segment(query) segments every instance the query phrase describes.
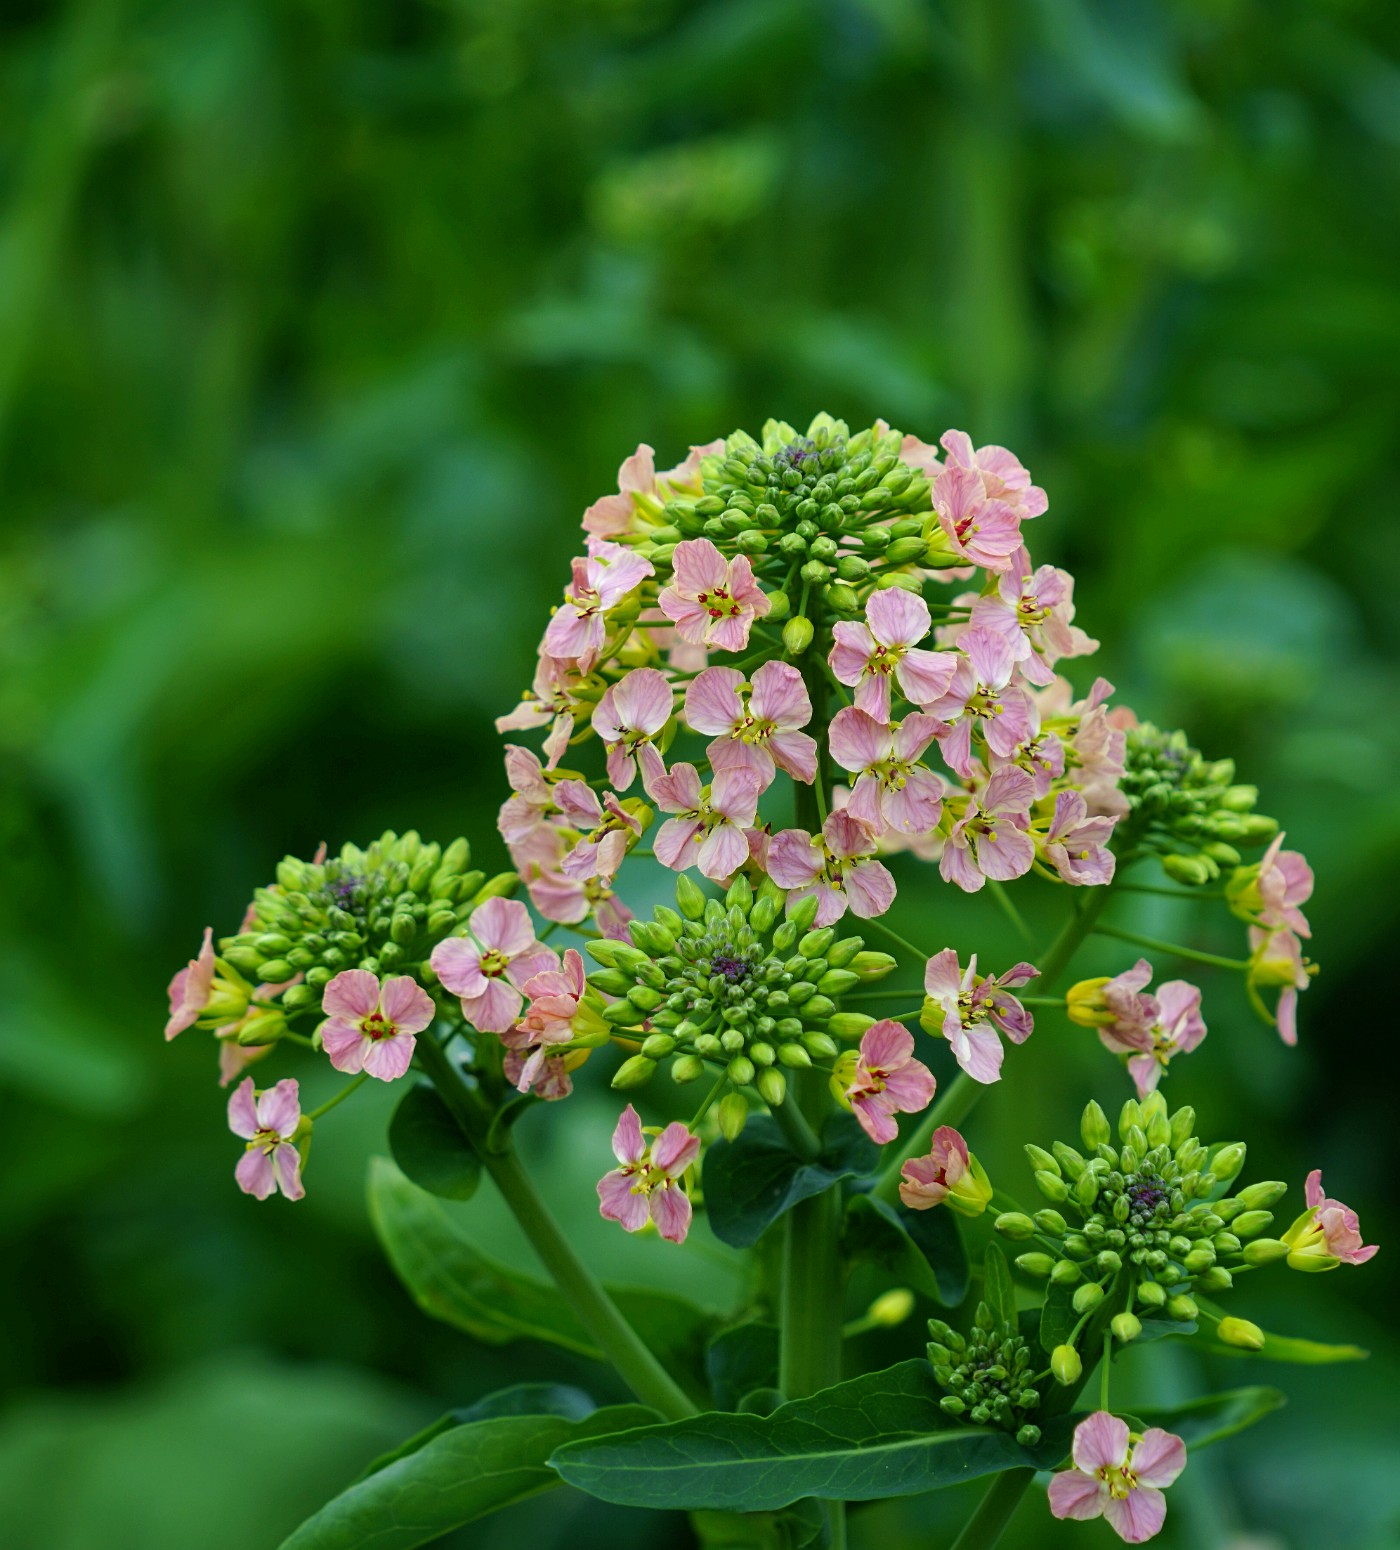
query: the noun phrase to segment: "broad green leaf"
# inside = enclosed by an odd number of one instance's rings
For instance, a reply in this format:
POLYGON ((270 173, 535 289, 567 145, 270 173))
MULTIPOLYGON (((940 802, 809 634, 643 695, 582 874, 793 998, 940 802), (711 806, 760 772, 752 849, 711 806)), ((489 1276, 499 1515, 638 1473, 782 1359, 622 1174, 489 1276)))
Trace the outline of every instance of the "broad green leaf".
POLYGON ((413 1183, 436 1196, 462 1201, 471 1198, 480 1183, 483 1164, 430 1083, 417 1083, 410 1087, 398 1104, 389 1127, 388 1140, 396 1164, 413 1183))
POLYGON ((771 1324, 753 1321, 723 1331, 712 1339, 706 1350, 706 1369, 716 1409, 736 1411, 742 1398, 756 1390, 774 1387, 777 1378, 779 1351, 779 1329, 771 1324))
POLYGON ((1001 1330, 1007 1335, 1016 1333, 1019 1328, 1016 1295, 1007 1258, 997 1242, 989 1241, 985 1252, 983 1298, 1001 1330))
POLYGON ((1047 1354, 1052 1353, 1056 1347, 1067 1342, 1078 1318, 1072 1307, 1073 1288, 1051 1282, 1046 1288, 1045 1299, 1041 1313, 1039 1332, 1041 1346, 1047 1354))
MULTIPOLYGON (((1208 1340, 1209 1349, 1214 1352, 1244 1357, 1252 1356, 1298 1365, 1320 1365, 1368 1359, 1370 1353, 1361 1347, 1348 1344, 1335 1345, 1311 1341, 1303 1338, 1280 1336, 1264 1332, 1264 1345, 1258 1351, 1251 1351, 1213 1339, 1208 1340)), ((1226 1310, 1211 1302, 1198 1298, 1199 1304, 1217 1320, 1226 1315, 1226 1310)))
MULTIPOLYGON (((500 1345, 521 1338, 539 1339, 600 1361, 603 1356, 564 1299, 550 1285, 501 1265, 473 1246, 435 1198, 414 1186, 388 1159, 376 1158, 370 1163, 369 1204, 373 1226, 396 1273, 422 1310, 488 1343, 500 1345)), ((703 1347, 712 1322, 710 1316, 672 1295, 645 1289, 609 1288, 620 1310, 675 1377, 697 1395, 703 1394, 703 1347)))
POLYGON ((1142 1328, 1133 1343, 1138 1344, 1171 1337, 1188 1337, 1198 1332, 1199 1326, 1195 1320, 1184 1321, 1155 1317, 1142 1318, 1142 1328))
POLYGON ((1143 1411, 1136 1417, 1138 1430, 1148 1427, 1158 1427, 1180 1436, 1189 1448, 1199 1448, 1231 1436, 1254 1424, 1286 1403, 1286 1396, 1275 1387, 1253 1386, 1203 1397, 1178 1407, 1143 1411))
POLYGON ((954 1215, 943 1208, 915 1212, 868 1195, 856 1195, 848 1207, 845 1247, 851 1257, 866 1258, 887 1268, 901 1282, 947 1307, 956 1307, 966 1295, 970 1267, 954 1215))
POLYGON ((567 1415, 502 1415, 454 1426, 360 1480, 317 1512, 285 1541, 281 1550, 410 1550, 473 1520, 556 1486, 560 1479, 545 1463, 551 1452, 567 1441, 600 1436, 648 1425, 655 1413, 640 1405, 625 1405, 594 1411, 583 1419, 567 1415))
POLYGON ((1008 1433, 956 1423, 944 1414, 927 1362, 915 1359, 783 1405, 769 1417, 716 1413, 606 1439, 572 1442, 561 1447, 550 1460, 565 1480, 607 1501, 656 1508, 774 1511, 804 1497, 861 1501, 928 1491, 1015 1467, 1050 1467, 1064 1454, 1064 1437, 1024 1450, 1008 1433))
POLYGON ((735 1141, 721 1140, 710 1147, 704 1160, 703 1179, 706 1208, 712 1230, 724 1242, 740 1248, 751 1247, 774 1222, 803 1200, 823 1192, 837 1182, 867 1174, 874 1164, 874 1148, 859 1131, 852 1135, 850 1126, 831 1126, 820 1158, 807 1164, 793 1153, 774 1121, 762 1118, 751 1120, 735 1141))

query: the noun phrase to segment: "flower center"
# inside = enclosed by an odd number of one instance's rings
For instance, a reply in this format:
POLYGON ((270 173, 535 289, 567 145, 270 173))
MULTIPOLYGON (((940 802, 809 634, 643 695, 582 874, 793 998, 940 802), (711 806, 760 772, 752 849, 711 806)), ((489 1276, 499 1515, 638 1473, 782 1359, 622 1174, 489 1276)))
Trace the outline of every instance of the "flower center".
POLYGON ((509 965, 509 959, 500 949, 492 948, 482 954, 479 967, 483 975, 490 977, 498 977, 506 972, 509 965))
POLYGON ((1137 1488, 1137 1479, 1126 1465, 1103 1465, 1096 1472, 1098 1477, 1104 1484, 1115 1499, 1124 1500, 1137 1488))
POLYGON ((876 674, 888 676, 894 672, 899 662, 906 653, 907 648, 896 645, 891 647, 879 642, 869 657, 867 663, 867 671, 876 674))
POLYGON ((360 1025, 362 1033, 367 1037, 375 1041, 394 1037, 398 1031, 395 1023, 388 1018, 381 1011, 377 1010, 363 1019, 360 1025))
POLYGON ((752 972, 752 966, 746 959, 725 955, 715 955, 710 962, 711 973, 723 976, 730 984, 737 984, 747 979, 752 972))
POLYGON ((742 611, 739 604, 734 600, 726 587, 718 587, 707 593, 703 592, 697 595, 697 602, 714 618, 737 617, 742 611))

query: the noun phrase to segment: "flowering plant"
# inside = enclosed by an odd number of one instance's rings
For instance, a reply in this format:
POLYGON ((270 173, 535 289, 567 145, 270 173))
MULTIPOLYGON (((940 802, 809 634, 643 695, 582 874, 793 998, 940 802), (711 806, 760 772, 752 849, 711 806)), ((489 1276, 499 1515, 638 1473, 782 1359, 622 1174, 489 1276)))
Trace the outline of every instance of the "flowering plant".
POLYGON ((843 1546, 846 1504, 994 1477, 958 1546, 989 1547, 1039 1471, 1056 1517, 1099 1518, 1130 1544, 1156 1534, 1189 1452, 1262 1417, 1281 1396, 1254 1386, 1157 1412, 1116 1412, 1110 1391, 1117 1361, 1152 1337, 1318 1362, 1361 1353, 1273 1336, 1216 1302, 1266 1266, 1319 1272, 1369 1259, 1355 1214, 1307 1175, 1304 1211, 1274 1235, 1284 1182, 1243 1183, 1245 1144, 1199 1140, 1191 1107, 1169 1108, 1161 1086, 1207 1035, 1200 988, 1180 978, 1154 984, 1157 957, 1225 968, 1286 1045, 1296 1041, 1312 875, 1233 771, 1113 703, 1104 678, 1078 698, 1059 669, 1098 647, 1074 622, 1073 579, 1029 558, 1027 529, 1048 503, 1014 455, 950 430, 938 449, 880 423, 857 434, 823 414, 803 433, 778 422, 701 447, 664 474, 642 446, 584 518, 587 542, 545 631, 532 687, 498 725, 543 744, 509 743, 500 824, 515 870, 487 880, 460 838, 444 848, 409 833, 281 864, 233 934, 204 944, 171 984, 168 1038, 196 1025, 215 1034, 244 1192, 302 1199, 313 1127, 366 1080, 401 1085, 387 1161, 372 1170, 372 1213, 394 1268, 426 1309, 494 1341, 533 1336, 607 1359, 637 1402, 614 1406, 527 1386, 488 1399, 406 1443, 291 1536, 287 1550, 421 1543, 561 1479, 610 1502, 690 1510, 706 1542, 843 1546), (568 1099, 586 1062, 626 1098, 594 1161, 602 1217, 680 1246, 701 1231, 756 1258, 749 1294, 722 1319, 672 1298, 613 1295, 583 1265, 522 1164, 513 1133, 525 1114, 568 1099), (1115 1121, 1089 1101, 1073 1143, 1027 1141, 1027 1179, 992 1182, 963 1131, 987 1086, 1016 1079, 1016 1047, 1036 1034, 1061 1040, 1091 1028, 1132 1085, 1115 1121), (917 944, 892 924, 902 878, 922 865, 965 894, 988 889, 1023 933, 1010 882, 1064 895, 1064 924, 1049 943, 981 965, 958 944, 917 944), (1116 892, 1221 900, 1247 927, 1247 955, 1232 959, 1138 936, 1105 919, 1116 892), (429 1198, 469 1199, 484 1173, 500 1188, 557 1289, 486 1261, 429 1198), (306 1115, 293 1077, 263 1087, 255 1063, 293 1047, 353 1078, 306 1115), (897 1366, 863 1371, 863 1332, 902 1326, 921 1299, 939 1311, 897 1366), (1128 971, 1064 983, 1082 947, 1116 938, 1145 951, 1128 971), (672 871, 674 900, 635 916, 619 882, 649 863, 672 871), (863 1316, 846 1304, 854 1264, 885 1283, 863 1316), (1097 1368, 1097 1409, 1080 1401, 1097 1368))

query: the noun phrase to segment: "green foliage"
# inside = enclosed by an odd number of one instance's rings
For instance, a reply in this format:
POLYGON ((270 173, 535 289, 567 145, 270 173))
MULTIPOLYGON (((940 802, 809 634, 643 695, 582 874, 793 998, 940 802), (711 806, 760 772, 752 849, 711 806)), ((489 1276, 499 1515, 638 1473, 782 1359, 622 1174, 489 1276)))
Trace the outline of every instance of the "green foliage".
POLYGON ((479 1186, 482 1170, 480 1159, 430 1083, 420 1082, 409 1087, 400 1100, 389 1127, 388 1138, 395 1164, 412 1183, 438 1197, 460 1201, 469 1200, 479 1186))
POLYGON ((907 1285, 947 1307, 957 1306, 966 1295, 969 1279, 969 1262, 953 1212, 944 1208, 915 1212, 868 1194, 854 1196, 848 1205, 845 1251, 855 1260, 868 1259, 888 1270, 896 1282, 907 1285))
POLYGON ((1169 1409, 1144 1411, 1134 1419, 1137 1431, 1149 1427, 1157 1427, 1180 1435, 1188 1449, 1198 1449, 1232 1436, 1261 1420, 1286 1404, 1286 1396, 1276 1388, 1257 1386, 1206 1396, 1169 1409))

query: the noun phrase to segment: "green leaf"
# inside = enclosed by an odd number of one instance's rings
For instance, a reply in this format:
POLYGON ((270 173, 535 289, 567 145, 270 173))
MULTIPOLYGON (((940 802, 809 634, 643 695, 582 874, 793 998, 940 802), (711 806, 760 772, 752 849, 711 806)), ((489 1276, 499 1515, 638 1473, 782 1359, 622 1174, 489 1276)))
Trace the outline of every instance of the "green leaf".
POLYGON ((388 1138, 395 1163, 412 1182, 436 1196, 462 1201, 471 1198, 480 1183, 483 1164, 431 1084, 418 1083, 410 1087, 397 1106, 389 1127, 388 1138))
POLYGON ((1137 1345, 1155 1340, 1172 1337, 1188 1337, 1198 1332, 1199 1326, 1195 1320, 1186 1321, 1174 1320, 1168 1318, 1148 1317, 1141 1320, 1141 1331, 1134 1339, 1133 1344, 1137 1345))
POLYGON ((1203 1397, 1178 1407, 1144 1411, 1137 1418, 1137 1431, 1149 1427, 1159 1427, 1180 1436, 1189 1448, 1199 1448, 1231 1436, 1254 1424, 1286 1403, 1286 1396, 1275 1387, 1253 1386, 1203 1397))
POLYGON ((706 1369, 716 1408, 720 1410, 737 1410, 741 1399, 755 1390, 770 1388, 776 1384, 779 1353, 779 1331, 775 1325, 753 1321, 723 1331, 712 1339, 706 1350, 706 1369))
POLYGON ((1006 1432, 963 1425, 943 1414, 927 1362, 913 1360, 785 1404, 768 1417, 718 1413, 605 1439, 572 1442, 561 1447, 550 1460, 565 1480, 606 1501, 655 1508, 773 1511, 807 1496, 857 1501, 919 1493, 1015 1467, 1049 1467, 1064 1454, 1063 1437, 1025 1450, 1006 1432))
POLYGON ((1077 1320, 1072 1304, 1073 1288, 1051 1282, 1047 1287, 1039 1325, 1040 1344, 1048 1355, 1059 1345, 1067 1343, 1077 1320))
POLYGON ((836 1182, 868 1174, 874 1163, 874 1148, 861 1133, 851 1134, 848 1126, 829 1127, 824 1148, 817 1160, 805 1163, 793 1153, 773 1120, 761 1118, 751 1120, 735 1141, 720 1140, 709 1148, 704 1160, 703 1185, 707 1212, 712 1230, 720 1240, 737 1248, 751 1247, 773 1223, 803 1200, 821 1193, 836 1182))
POLYGON ((1007 1258, 996 1241, 989 1241, 985 1253, 983 1298, 1002 1332, 1008 1335, 1015 1334, 1019 1328, 1016 1294, 1007 1258))
POLYGON ((451 1427, 359 1480, 317 1512, 285 1541, 280 1550, 411 1550, 469 1522, 558 1485, 561 1481, 545 1462, 553 1450, 571 1440, 597 1437, 648 1425, 655 1413, 637 1404, 598 1409, 582 1419, 571 1415, 499 1415, 451 1427))
MULTIPOLYGON (((473 1246, 435 1198, 414 1186, 385 1158, 371 1160, 368 1203, 373 1226, 395 1271, 421 1309, 489 1344, 499 1345, 523 1338, 538 1339, 600 1361, 604 1358, 563 1298, 549 1284, 503 1266, 473 1246)), ((703 1394, 703 1347, 713 1325, 711 1316, 670 1294, 643 1289, 609 1288, 617 1306, 666 1367, 697 1396, 703 1394)))
MULTIPOLYGON (((1264 1332, 1264 1346, 1255 1352, 1208 1338, 1204 1343, 1211 1352, 1241 1357, 1254 1357, 1301 1365, 1320 1365, 1368 1359, 1370 1353, 1361 1347, 1348 1344, 1327 1344, 1296 1337, 1279 1336, 1264 1332)), ((1223 1308, 1198 1296, 1199 1305, 1217 1320, 1226 1315, 1223 1308)))
POLYGON ((850 1257, 867 1259, 885 1267, 901 1282, 947 1307, 956 1307, 966 1296, 970 1267, 954 1214, 942 1209, 915 1212, 869 1195, 857 1195, 849 1202, 845 1246, 850 1257))

